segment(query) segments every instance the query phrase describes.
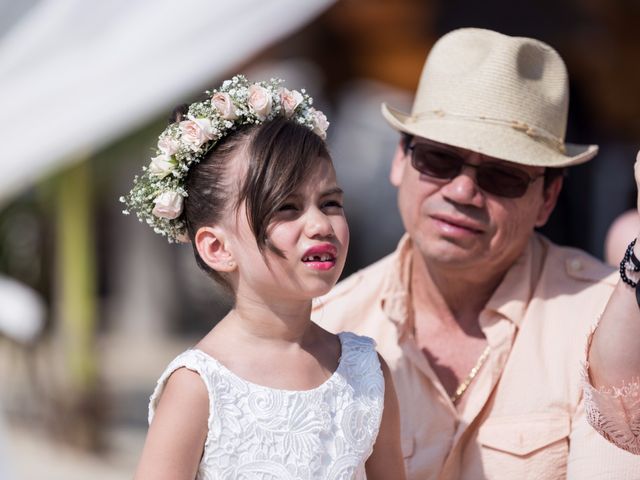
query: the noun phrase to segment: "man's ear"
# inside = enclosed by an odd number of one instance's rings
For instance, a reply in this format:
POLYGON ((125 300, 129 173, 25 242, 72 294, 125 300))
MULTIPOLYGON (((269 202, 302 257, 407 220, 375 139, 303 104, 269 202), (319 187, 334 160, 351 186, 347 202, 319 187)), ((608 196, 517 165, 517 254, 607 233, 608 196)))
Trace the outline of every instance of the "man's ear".
POLYGON ((397 187, 401 184, 404 175, 404 171, 407 165, 408 154, 406 156, 404 145, 402 141, 400 141, 397 146, 394 155, 391 166, 390 175, 390 180, 391 184, 397 187))
POLYGON ((234 271, 237 267, 235 260, 225 241, 225 237, 224 230, 217 226, 205 226, 199 228, 195 235, 194 243, 201 258, 205 263, 215 271, 228 273, 234 271))
POLYGON ((553 180, 552 183, 545 188, 543 188, 543 202, 537 214, 535 226, 538 227, 545 225, 557 202, 563 183, 563 176, 559 176, 553 180))

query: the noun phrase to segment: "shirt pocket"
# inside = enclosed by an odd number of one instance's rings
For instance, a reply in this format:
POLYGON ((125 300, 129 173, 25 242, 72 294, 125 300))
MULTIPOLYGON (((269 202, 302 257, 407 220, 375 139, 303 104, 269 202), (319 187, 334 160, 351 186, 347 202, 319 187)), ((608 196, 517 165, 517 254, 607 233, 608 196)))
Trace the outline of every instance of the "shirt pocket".
POLYGON ((504 479, 565 479, 569 444, 568 439, 571 427, 569 414, 560 412, 549 413, 529 414, 488 418, 479 429, 478 434, 484 472, 487 478, 504 479))

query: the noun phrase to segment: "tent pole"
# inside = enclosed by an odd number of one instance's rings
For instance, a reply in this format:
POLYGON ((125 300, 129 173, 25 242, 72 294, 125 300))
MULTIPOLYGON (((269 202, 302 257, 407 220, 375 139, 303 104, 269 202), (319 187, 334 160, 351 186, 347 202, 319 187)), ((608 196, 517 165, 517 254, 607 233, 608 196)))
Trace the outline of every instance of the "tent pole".
POLYGON ((97 445, 97 419, 93 414, 98 375, 95 339, 97 326, 96 271, 91 173, 89 161, 79 161, 60 176, 57 194, 58 211, 56 224, 56 245, 58 296, 58 327, 63 353, 63 362, 70 390, 64 393, 63 403, 70 409, 70 432, 72 442, 91 448, 97 445))

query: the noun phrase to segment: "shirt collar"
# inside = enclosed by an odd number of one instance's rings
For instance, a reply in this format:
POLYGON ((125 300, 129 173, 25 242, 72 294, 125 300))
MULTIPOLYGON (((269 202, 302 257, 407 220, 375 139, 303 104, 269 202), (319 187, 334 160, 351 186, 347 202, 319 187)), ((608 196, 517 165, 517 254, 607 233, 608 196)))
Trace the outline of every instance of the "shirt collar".
POLYGON ((543 263, 543 247, 537 235, 533 234, 529 240, 524 250, 508 271, 487 304, 485 310, 495 312, 502 317, 512 321, 518 328, 523 319, 539 277, 543 263))
POLYGON ((411 329, 410 320, 411 314, 409 296, 409 291, 412 257, 412 243, 408 234, 405 234, 400 241, 396 250, 391 267, 390 271, 386 278, 382 289, 381 302, 381 308, 389 319, 395 324, 399 331, 399 338, 402 338, 405 333, 411 329))
MULTIPOLYGON (((509 320, 519 327, 525 313, 541 271, 544 248, 537 235, 532 235, 524 250, 520 256, 508 271, 487 304, 485 310, 495 312, 500 316, 509 320)), ((410 297, 410 279, 413 250, 410 237, 406 233, 398 244, 391 268, 383 286, 381 298, 381 308, 398 329, 400 338, 412 331, 412 317, 410 297)))

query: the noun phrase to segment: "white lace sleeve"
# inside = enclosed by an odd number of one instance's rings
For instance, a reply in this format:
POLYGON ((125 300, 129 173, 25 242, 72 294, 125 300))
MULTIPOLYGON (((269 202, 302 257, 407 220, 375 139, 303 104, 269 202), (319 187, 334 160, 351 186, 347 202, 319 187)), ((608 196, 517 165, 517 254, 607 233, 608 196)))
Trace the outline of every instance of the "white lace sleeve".
POLYGON ((592 385, 589 375, 588 353, 596 326, 589 335, 587 343, 585 360, 582 375, 586 414, 589 424, 600 434, 610 442, 619 447, 632 453, 640 455, 640 378, 634 378, 618 387, 613 386, 596 388, 592 385))

